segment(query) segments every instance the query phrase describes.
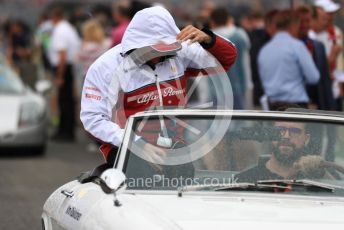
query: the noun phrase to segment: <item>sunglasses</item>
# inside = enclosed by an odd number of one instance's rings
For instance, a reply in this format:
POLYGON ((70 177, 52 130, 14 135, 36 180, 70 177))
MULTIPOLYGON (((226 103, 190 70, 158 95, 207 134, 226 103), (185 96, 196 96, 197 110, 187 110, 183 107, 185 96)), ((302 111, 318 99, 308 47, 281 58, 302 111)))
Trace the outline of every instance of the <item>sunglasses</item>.
POLYGON ((280 136, 284 136, 288 130, 290 136, 292 137, 296 137, 300 135, 301 135, 301 134, 303 130, 299 128, 289 128, 281 126, 276 126, 275 129, 282 135, 280 136))

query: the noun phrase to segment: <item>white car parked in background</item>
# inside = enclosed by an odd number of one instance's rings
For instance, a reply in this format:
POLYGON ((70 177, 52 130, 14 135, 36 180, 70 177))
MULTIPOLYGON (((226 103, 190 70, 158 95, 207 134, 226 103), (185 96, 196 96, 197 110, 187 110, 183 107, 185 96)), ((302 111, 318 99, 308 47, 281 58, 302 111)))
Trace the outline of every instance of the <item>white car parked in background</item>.
MULTIPOLYGON (((7 153, 12 149, 19 150, 20 148, 24 152, 30 152, 36 154, 43 154, 47 143, 47 106, 45 100, 42 96, 23 84, 21 80, 13 70, 2 61, 0 64, 0 106, 1 110, 0 117, 0 152, 7 153)), ((46 88, 43 84, 38 84, 41 89, 46 88)))
POLYGON ((219 111, 168 110, 140 113, 128 119, 124 138, 113 169, 103 165, 58 188, 48 199, 44 205, 42 217, 43 228, 47 230, 66 229, 105 229, 136 230, 141 229, 158 230, 259 229, 335 229, 344 230, 344 116, 303 112, 247 112, 219 111), (151 150, 157 148, 166 153, 155 156, 151 150), (289 166, 289 177, 281 176, 289 166), (278 157, 279 164, 273 162, 278 157), (179 145, 175 144, 177 135, 179 145))

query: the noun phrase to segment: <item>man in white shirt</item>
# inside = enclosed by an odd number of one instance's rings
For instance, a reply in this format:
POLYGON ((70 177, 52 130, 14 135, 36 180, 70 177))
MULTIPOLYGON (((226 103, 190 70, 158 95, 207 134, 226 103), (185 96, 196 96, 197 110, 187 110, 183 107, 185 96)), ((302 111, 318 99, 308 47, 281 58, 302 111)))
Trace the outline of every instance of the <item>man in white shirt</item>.
POLYGON ((333 94, 337 102, 337 110, 342 111, 342 102, 341 98, 343 93, 342 94, 341 84, 336 80, 335 75, 339 72, 343 72, 344 68, 343 63, 344 59, 343 58, 342 46, 343 42, 343 33, 340 28, 334 25, 334 17, 336 13, 340 10, 341 6, 331 0, 316 0, 315 3, 317 17, 319 22, 314 22, 313 31, 310 32, 310 37, 323 43, 325 47, 330 69, 331 74, 333 82, 333 94), (324 24, 323 28, 315 25, 324 24))
POLYGON ((60 117, 59 118, 59 124, 55 139, 65 141, 74 141, 75 112, 75 108, 73 76, 73 64, 80 44, 80 40, 76 30, 68 21, 64 20, 63 13, 63 9, 56 7, 51 12, 51 19, 54 25, 54 29, 52 33, 51 42, 49 49, 49 59, 53 68, 54 74, 54 81, 58 91, 58 104, 60 117))

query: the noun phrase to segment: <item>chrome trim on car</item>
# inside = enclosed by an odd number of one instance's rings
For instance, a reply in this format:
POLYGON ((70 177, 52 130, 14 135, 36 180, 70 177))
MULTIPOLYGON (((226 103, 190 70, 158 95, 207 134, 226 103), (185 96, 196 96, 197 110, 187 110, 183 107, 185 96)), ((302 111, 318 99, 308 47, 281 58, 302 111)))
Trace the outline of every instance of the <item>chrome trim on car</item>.
POLYGON ((134 121, 133 117, 130 117, 127 121, 125 129, 126 130, 123 139, 122 144, 118 153, 119 155, 116 160, 115 163, 115 168, 121 169, 123 172, 123 168, 126 158, 126 152, 129 146, 129 144, 131 133, 132 128, 128 128, 131 127, 133 127, 133 123, 134 121))
POLYGON ((303 119, 312 120, 316 119, 322 121, 329 121, 344 122, 344 112, 342 116, 335 114, 321 114, 310 112, 282 112, 260 111, 243 111, 221 110, 186 110, 175 109, 171 110, 167 110, 147 111, 138 113, 132 116, 134 118, 144 117, 151 116, 172 116, 176 115, 180 116, 185 115, 189 115, 214 116, 212 115, 221 116, 227 116, 225 115, 231 116, 254 117, 279 118, 288 118, 303 119))

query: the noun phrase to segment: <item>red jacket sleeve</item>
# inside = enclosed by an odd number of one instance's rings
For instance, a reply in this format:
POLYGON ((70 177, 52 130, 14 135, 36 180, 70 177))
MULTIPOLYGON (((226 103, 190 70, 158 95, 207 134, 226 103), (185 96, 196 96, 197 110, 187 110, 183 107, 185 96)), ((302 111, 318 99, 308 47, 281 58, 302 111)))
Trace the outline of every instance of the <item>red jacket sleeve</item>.
MULTIPOLYGON (((219 62, 227 73, 231 66, 235 63, 237 56, 237 50, 234 44, 228 40, 219 36, 215 34, 211 31, 207 29, 203 29, 202 31, 206 33, 210 36, 211 36, 212 40, 210 44, 202 43, 201 42, 201 46, 214 56, 219 62)), ((207 71, 198 69, 188 68, 185 74, 188 77, 194 77, 199 75, 199 73, 203 73, 204 75, 205 76, 209 74, 209 70, 207 71)), ((217 71, 222 71, 218 69, 217 69, 217 71)))
POLYGON ((205 48, 217 59, 227 72, 230 68, 235 62, 237 55, 237 51, 235 45, 229 41, 219 36, 215 35, 214 40, 215 38, 215 41, 212 45, 211 47, 203 47, 205 48))

